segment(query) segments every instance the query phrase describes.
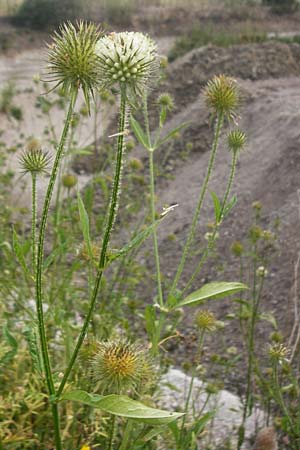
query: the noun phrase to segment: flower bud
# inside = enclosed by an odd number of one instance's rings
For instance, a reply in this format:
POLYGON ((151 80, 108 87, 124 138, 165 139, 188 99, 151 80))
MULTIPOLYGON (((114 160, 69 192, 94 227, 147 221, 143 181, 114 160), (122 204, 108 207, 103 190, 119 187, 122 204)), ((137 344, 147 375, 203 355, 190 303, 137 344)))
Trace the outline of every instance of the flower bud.
POLYGON ((246 143, 246 134, 242 131, 240 129, 236 129, 229 132, 227 139, 228 149, 233 152, 236 153, 243 149, 246 143))
POLYGON ((70 174, 66 174, 62 176, 62 183, 65 188, 70 189, 74 187, 77 183, 77 177, 74 175, 70 174))
POLYGON ((27 148, 21 156, 19 160, 21 167, 22 173, 30 173, 35 175, 40 174, 46 174, 48 170, 50 161, 51 159, 48 153, 43 151, 40 147, 40 143, 36 140, 32 141, 28 144, 27 148))

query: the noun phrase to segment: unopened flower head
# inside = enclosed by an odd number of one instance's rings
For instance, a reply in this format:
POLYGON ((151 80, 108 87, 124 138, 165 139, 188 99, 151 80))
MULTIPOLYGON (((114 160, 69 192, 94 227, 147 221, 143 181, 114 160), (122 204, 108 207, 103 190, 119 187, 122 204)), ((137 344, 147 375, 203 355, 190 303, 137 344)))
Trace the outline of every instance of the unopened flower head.
POLYGON ((101 34, 99 28, 91 23, 79 22, 76 27, 69 22, 60 27, 59 32, 55 32, 53 39, 53 43, 49 45, 48 52, 48 75, 49 81, 57 82, 56 86, 62 86, 64 94, 67 95, 75 88, 82 88, 86 102, 89 108, 89 100, 90 96, 99 85, 98 64, 98 58, 95 52, 96 44, 101 34))
POLYGON ((138 32, 123 32, 119 33, 112 33, 99 39, 96 48, 96 52, 98 56, 100 69, 99 76, 106 88, 117 83, 123 83, 130 87, 134 94, 142 95, 149 80, 157 70, 158 64, 156 45, 148 36, 138 32))
POLYGON ((149 358, 145 350, 136 345, 122 340, 118 341, 98 342, 97 350, 92 362, 92 368, 93 378, 100 388, 102 392, 118 393, 127 392, 128 390, 139 391, 143 385, 153 377, 153 368, 149 358))
POLYGON ((228 135, 227 138, 228 149, 233 152, 236 153, 240 151, 245 147, 246 141, 246 134, 242 131, 239 129, 234 129, 236 130, 231 130, 228 135))
POLYGON ((163 94, 160 94, 157 100, 158 105, 162 108, 166 109, 168 111, 172 111, 174 108, 174 100, 172 96, 170 94, 166 93, 161 93, 163 94))
POLYGON ((70 189, 74 187, 77 183, 77 177, 75 175, 71 174, 64 174, 62 177, 62 183, 65 188, 70 189))
POLYGON ((240 91, 237 84, 236 80, 230 77, 223 75, 215 76, 210 80, 209 80, 204 90, 204 94, 207 106, 212 110, 213 114, 220 114, 229 119, 233 119, 236 117, 237 111, 240 105, 240 91))
POLYGON ((41 148, 34 146, 28 146, 21 156, 19 162, 21 166, 21 170, 24 174, 31 173, 32 175, 45 174, 48 172, 49 166, 51 159, 48 153, 43 151, 41 148))

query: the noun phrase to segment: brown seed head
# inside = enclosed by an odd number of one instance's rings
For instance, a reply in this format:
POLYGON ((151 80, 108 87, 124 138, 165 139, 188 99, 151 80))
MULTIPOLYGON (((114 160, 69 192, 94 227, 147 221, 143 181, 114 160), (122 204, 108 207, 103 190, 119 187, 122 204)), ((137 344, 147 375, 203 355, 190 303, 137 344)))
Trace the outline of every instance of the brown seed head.
POLYGON ((278 449, 277 442, 276 433, 273 427, 266 427, 259 431, 259 432, 256 437, 256 439, 252 450, 276 450, 278 449))

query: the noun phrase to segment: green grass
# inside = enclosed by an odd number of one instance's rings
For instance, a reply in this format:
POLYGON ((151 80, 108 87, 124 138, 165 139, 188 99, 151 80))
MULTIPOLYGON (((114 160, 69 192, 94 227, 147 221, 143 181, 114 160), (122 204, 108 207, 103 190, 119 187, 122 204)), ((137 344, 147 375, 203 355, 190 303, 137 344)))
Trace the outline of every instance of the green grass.
POLYGON ((193 49, 208 45, 210 44, 221 47, 227 47, 238 44, 257 43, 267 41, 267 34, 263 32, 254 30, 250 28, 239 31, 231 31, 227 29, 221 29, 212 24, 202 27, 194 27, 190 32, 185 34, 177 39, 174 46, 169 53, 169 60, 172 61, 193 49))

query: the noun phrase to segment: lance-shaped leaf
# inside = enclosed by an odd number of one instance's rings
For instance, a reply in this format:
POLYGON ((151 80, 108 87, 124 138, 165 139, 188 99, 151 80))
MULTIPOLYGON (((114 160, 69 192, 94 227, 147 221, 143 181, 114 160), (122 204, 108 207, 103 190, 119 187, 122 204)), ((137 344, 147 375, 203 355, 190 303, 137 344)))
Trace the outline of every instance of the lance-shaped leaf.
POLYGON ((173 309, 179 308, 185 306, 195 306, 203 303, 211 299, 219 299, 235 293, 249 288, 245 284, 238 282, 211 282, 203 286, 198 290, 190 294, 177 304, 173 309))
POLYGON ((146 134, 143 130, 141 126, 137 120, 131 115, 130 119, 130 123, 135 136, 139 143, 149 150, 150 146, 150 144, 148 138, 146 134))
POLYGON ((114 253, 109 256, 109 263, 120 257, 124 256, 134 249, 138 247, 153 233, 155 229, 160 223, 169 213, 170 211, 174 210, 177 205, 173 205, 165 208, 162 212, 159 217, 155 222, 151 224, 145 229, 136 234, 136 236, 127 244, 119 250, 115 251, 114 253))
POLYGON ((77 194, 78 200, 78 205, 80 220, 81 227, 85 244, 87 249, 88 254, 91 261, 94 261, 94 257, 93 255, 91 242, 90 235, 89 218, 87 213, 83 202, 80 195, 79 190, 77 194))
POLYGON ((159 140, 159 141, 156 146, 157 147, 158 147, 167 142, 172 138, 180 131, 185 127, 189 124, 188 123, 184 123, 180 125, 171 130, 166 136, 159 140))
POLYGON ((90 394, 81 390, 78 390, 66 393, 62 396, 62 400, 69 400, 78 402, 89 405, 89 406, 100 409, 105 412, 114 415, 129 418, 144 423, 155 425, 160 425, 169 423, 179 418, 184 414, 180 413, 172 412, 149 407, 124 395, 118 395, 114 394, 105 396, 94 394, 90 394))

